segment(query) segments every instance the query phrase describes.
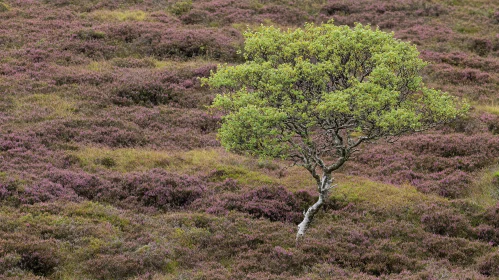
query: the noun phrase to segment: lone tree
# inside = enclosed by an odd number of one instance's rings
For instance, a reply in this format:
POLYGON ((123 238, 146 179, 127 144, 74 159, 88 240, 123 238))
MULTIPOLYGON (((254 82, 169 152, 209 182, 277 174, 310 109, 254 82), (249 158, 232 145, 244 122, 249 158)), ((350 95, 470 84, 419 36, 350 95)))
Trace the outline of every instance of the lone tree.
POLYGON ((317 183, 319 198, 304 214, 304 220, 298 225, 297 240, 304 235, 312 220, 327 198, 328 191, 335 187, 332 173, 340 168, 363 143, 384 137, 389 137, 424 130, 441 123, 449 122, 467 110, 467 106, 446 93, 425 86, 419 73, 426 64, 418 57, 419 53, 414 45, 394 39, 392 34, 358 24, 353 29, 346 26, 336 26, 331 22, 321 25, 307 24, 301 29, 282 31, 278 28, 261 26, 258 30, 245 32, 244 63, 236 66, 223 65, 202 82, 220 91, 213 103, 213 107, 226 113, 218 135, 222 145, 230 151, 268 157, 290 159, 308 170, 317 183))

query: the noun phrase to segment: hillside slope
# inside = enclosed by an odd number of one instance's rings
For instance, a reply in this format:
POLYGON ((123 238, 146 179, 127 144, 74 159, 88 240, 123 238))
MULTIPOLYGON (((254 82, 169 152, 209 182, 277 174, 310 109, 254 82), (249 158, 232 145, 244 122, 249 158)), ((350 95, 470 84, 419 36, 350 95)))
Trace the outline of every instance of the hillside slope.
POLYGON ((0 278, 23 279, 444 279, 493 279, 499 277, 499 97, 499 2, 491 0, 350 0, 191 1, 151 0, 0 0, 0 278), (398 142, 366 146, 338 175, 339 186, 301 244, 294 244, 296 226, 306 206, 316 199, 313 182, 304 171, 281 161, 265 161, 227 153, 220 148, 215 136, 220 116, 206 112, 214 94, 200 85, 198 78, 207 76, 219 63, 241 63, 242 31, 260 24, 272 24, 285 28, 299 27, 306 22, 325 22, 333 17, 336 24, 369 23, 417 45, 423 59, 431 63, 424 72, 425 84, 467 99, 474 105, 469 117, 424 134, 401 137, 398 142))

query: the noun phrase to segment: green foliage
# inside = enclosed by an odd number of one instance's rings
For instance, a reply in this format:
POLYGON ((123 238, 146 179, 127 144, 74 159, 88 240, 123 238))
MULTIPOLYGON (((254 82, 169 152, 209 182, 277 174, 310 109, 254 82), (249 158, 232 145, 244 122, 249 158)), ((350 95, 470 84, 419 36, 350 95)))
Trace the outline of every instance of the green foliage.
POLYGON ((108 10, 98 10, 83 16, 85 16, 93 20, 110 21, 145 21, 149 15, 145 12, 140 10, 112 11, 108 10))
POLYGON ((288 157, 294 152, 303 153, 304 147, 316 149, 319 142, 336 145, 334 137, 343 133, 350 138, 344 142, 347 153, 351 143, 425 129, 439 123, 448 122, 467 111, 468 104, 459 104, 455 98, 446 93, 425 87, 419 72, 427 64, 421 60, 415 46, 395 39, 392 34, 358 24, 353 29, 346 26, 336 26, 330 23, 320 25, 308 24, 302 29, 282 31, 278 28, 262 26, 255 31, 246 31, 244 53, 245 63, 237 66, 223 65, 202 82, 220 91, 212 106, 227 113, 219 133, 219 138, 223 146, 230 150, 263 156, 288 157), (336 134, 330 135, 334 129, 336 134))
POLYGON ((192 8, 192 0, 182 0, 184 1, 179 1, 170 6, 169 11, 174 14, 178 16, 185 14, 191 10, 192 8))
POLYGON ((0 12, 5 12, 10 10, 10 6, 8 4, 1 2, 0 3, 0 12))
POLYGON ((77 32, 76 34, 78 37, 79 38, 83 40, 92 40, 103 39, 107 36, 106 35, 105 33, 101 31, 97 31, 92 29, 85 29, 77 32))
POLYGON ((253 104, 240 109, 238 114, 231 114, 226 117, 226 121, 222 126, 219 135, 223 146, 231 150, 236 150, 249 151, 258 150, 263 156, 277 156, 284 153, 287 147, 284 143, 287 137, 281 135, 282 130, 279 129, 280 123, 286 120, 286 114, 273 108, 259 108, 253 104))

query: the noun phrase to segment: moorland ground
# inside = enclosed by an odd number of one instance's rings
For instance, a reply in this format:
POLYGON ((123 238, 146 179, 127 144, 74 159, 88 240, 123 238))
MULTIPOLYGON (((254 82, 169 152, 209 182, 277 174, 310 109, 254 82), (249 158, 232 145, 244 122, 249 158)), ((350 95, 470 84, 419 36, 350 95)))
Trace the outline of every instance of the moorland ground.
POLYGON ((8 279, 444 279, 493 279, 499 277, 499 135, 499 3, 492 0, 358 0, 180 1, 158 0, 0 0, 0 277, 8 279), (297 245, 294 238, 303 210, 316 199, 314 181, 300 167, 288 167, 290 162, 262 160, 224 152, 215 137, 221 116, 207 111, 215 93, 200 85, 198 77, 205 77, 221 63, 241 63, 242 31, 263 24, 289 28, 302 26, 306 22, 325 22, 333 18, 338 25, 370 24, 395 33, 395 37, 416 44, 423 59, 431 63, 423 72, 425 84, 469 100, 473 107, 468 117, 422 134, 401 137, 397 142, 365 146, 337 175, 338 185, 302 242, 297 245))

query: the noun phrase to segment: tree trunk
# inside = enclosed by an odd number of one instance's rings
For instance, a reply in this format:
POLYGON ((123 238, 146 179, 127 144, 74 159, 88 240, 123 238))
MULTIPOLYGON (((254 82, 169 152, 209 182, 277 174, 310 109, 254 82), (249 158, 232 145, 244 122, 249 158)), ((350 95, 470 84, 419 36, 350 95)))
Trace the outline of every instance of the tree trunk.
POLYGON ((319 197, 317 202, 310 207, 308 209, 304 214, 304 218, 302 222, 298 225, 298 229, 296 237, 296 241, 298 241, 303 237, 314 217, 324 203, 327 197, 328 191, 333 187, 329 176, 324 176, 321 181, 321 183, 318 187, 319 191, 319 197))

